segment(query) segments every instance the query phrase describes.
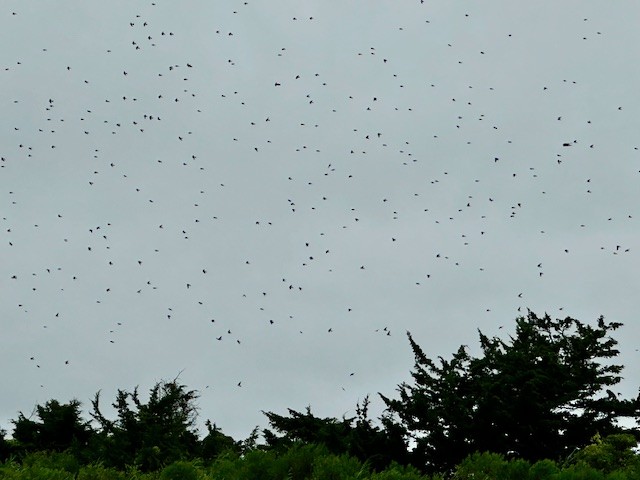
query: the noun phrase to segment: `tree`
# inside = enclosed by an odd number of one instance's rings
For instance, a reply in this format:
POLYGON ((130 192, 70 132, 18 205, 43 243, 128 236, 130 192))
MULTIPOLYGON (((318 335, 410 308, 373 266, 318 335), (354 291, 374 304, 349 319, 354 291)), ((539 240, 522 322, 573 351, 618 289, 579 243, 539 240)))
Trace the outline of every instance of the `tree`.
POLYGON ((5 461, 10 455, 12 450, 11 445, 5 438, 6 432, 5 430, 0 428, 0 463, 5 461))
POLYGON ((386 425, 383 421, 383 428, 374 425, 368 417, 368 410, 369 400, 367 396, 362 404, 356 405, 356 417, 339 419, 335 418, 319 418, 312 414, 309 406, 304 414, 288 408, 289 416, 283 416, 270 412, 264 412, 270 422, 270 426, 283 435, 279 436, 268 429, 263 430, 263 434, 269 448, 284 451, 296 443, 324 445, 330 453, 338 455, 345 454, 353 456, 364 462, 368 462, 373 469, 379 471, 385 468, 393 461, 400 463, 407 463, 407 450, 402 433, 395 425, 389 425, 389 429, 384 428, 386 425))
POLYGON ((71 448, 76 455, 87 446, 94 433, 88 422, 81 419, 81 402, 75 399, 63 405, 56 400, 49 400, 43 405, 37 405, 35 409, 37 420, 32 420, 20 412, 17 420, 12 420, 14 427, 13 437, 23 451, 31 451, 46 450, 60 452, 71 448))
POLYGON ((123 468, 127 465, 135 465, 145 471, 156 470, 164 465, 180 459, 192 457, 197 452, 198 440, 195 424, 197 413, 196 401, 197 393, 188 389, 174 380, 169 382, 163 381, 157 383, 150 391, 148 403, 144 403, 140 400, 137 387, 131 392, 119 390, 113 405, 117 413, 117 419, 112 421, 103 416, 99 407, 100 391, 94 397, 92 417, 101 425, 101 460, 112 466, 123 468))
POLYGON ((402 384, 398 386, 399 399, 390 399, 381 395, 387 406, 388 419, 395 418, 417 445, 412 454, 414 463, 429 471, 450 469, 468 455, 477 451, 489 451, 506 455, 515 455, 530 461, 565 458, 575 449, 586 445, 596 432, 606 435, 623 431, 616 424, 616 418, 637 416, 640 411, 640 397, 633 400, 621 400, 607 388, 620 383, 622 366, 611 363, 610 359, 618 356, 617 343, 609 334, 623 325, 599 318, 595 327, 571 318, 553 320, 547 315, 540 318, 529 311, 527 316, 516 319, 515 335, 506 341, 496 337, 490 338, 479 332, 482 355, 478 358, 471 357, 462 345, 449 361, 440 357, 438 364, 427 357, 408 332, 408 337, 415 356, 415 366, 412 374, 414 385, 402 384))
POLYGON ((208 433, 200 442, 200 456, 205 460, 211 460, 215 458, 219 455, 226 452, 239 453, 241 446, 231 437, 222 433, 219 427, 207 420, 205 424, 208 433))
POLYGON ((269 447, 275 449, 287 449, 295 443, 314 444, 323 444, 333 453, 343 453, 346 449, 346 439, 351 426, 352 419, 321 418, 311 414, 311 408, 307 407, 305 414, 288 408, 289 416, 283 416, 270 412, 263 412, 267 417, 272 428, 285 435, 279 437, 268 429, 263 430, 263 434, 269 447))

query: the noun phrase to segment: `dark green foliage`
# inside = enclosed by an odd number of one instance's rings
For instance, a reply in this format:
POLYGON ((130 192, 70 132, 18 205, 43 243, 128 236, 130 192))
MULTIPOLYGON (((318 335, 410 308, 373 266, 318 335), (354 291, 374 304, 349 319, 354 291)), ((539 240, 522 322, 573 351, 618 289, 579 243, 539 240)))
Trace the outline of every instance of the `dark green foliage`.
POLYGON ((351 456, 330 454, 326 446, 295 444, 286 449, 282 448, 277 453, 273 450, 255 449, 240 457, 224 456, 217 458, 206 471, 212 479, 243 480, 354 480, 360 479, 393 480, 429 480, 419 475, 416 469, 394 464, 380 473, 372 473, 368 465, 351 456))
POLYGON ((286 478, 287 474, 287 469, 285 463, 279 460, 275 452, 265 452, 258 450, 252 450, 241 457, 241 462, 236 461, 235 465, 241 468, 237 469, 241 475, 234 478, 247 479, 256 479, 273 480, 281 478, 286 478))
POLYGON ((592 438, 592 443, 581 450, 571 459, 576 463, 582 463, 607 473, 621 469, 626 469, 630 467, 639 466, 637 456, 633 450, 638 443, 635 437, 629 434, 614 434, 603 438, 598 434, 592 438))
POLYGON ((80 464, 78 460, 73 454, 65 452, 34 452, 26 455, 22 460, 22 467, 40 467, 55 470, 59 470, 71 473, 76 475, 80 469, 80 464))
POLYGON ((123 468, 127 465, 136 465, 143 471, 156 470, 167 464, 177 460, 194 456, 198 448, 198 437, 194 426, 197 412, 195 402, 197 395, 195 391, 188 391, 185 386, 178 384, 175 380, 171 382, 159 382, 151 389, 148 402, 144 403, 140 400, 137 389, 132 392, 119 390, 113 407, 117 410, 117 420, 109 420, 102 415, 99 405, 99 392, 94 399, 92 416, 101 426, 101 440, 100 459, 108 465, 123 468))
POLYGON ((268 429, 263 430, 263 434, 268 446, 277 449, 286 449, 298 442, 324 444, 331 452, 342 452, 346 447, 346 440, 353 419, 319 418, 312 414, 309 406, 304 414, 288 408, 289 416, 283 416, 270 412, 263 412, 267 417, 272 428, 285 435, 279 437, 268 429))
POLYGON ((304 445, 300 446, 296 445, 288 450, 282 455, 278 459, 281 464, 286 467, 286 477, 280 477, 292 480, 303 480, 310 477, 313 470, 315 460, 320 457, 324 456, 328 453, 324 448, 313 445, 304 445))
MULTIPOLYGON (((372 476, 356 477, 357 478, 365 478, 369 480, 428 480, 428 477, 423 476, 415 467, 392 464, 386 469, 380 472, 376 472, 370 475, 372 476)), ((437 474, 430 478, 433 480, 443 480, 441 476, 437 474)))
POLYGON ((14 427, 13 437, 20 445, 23 451, 51 450, 60 452, 69 449, 78 452, 87 446, 94 433, 88 423, 81 418, 81 404, 77 399, 63 405, 56 400, 51 400, 42 405, 37 405, 35 409, 37 420, 27 419, 21 411, 17 420, 12 420, 14 427))
POLYGON ((503 478, 499 476, 504 470, 507 462, 502 455, 495 453, 484 452, 486 453, 475 453, 462 461, 455 470, 453 479, 458 480, 484 479, 503 478))
POLYGON ((407 455, 406 445, 403 438, 402 431, 392 424, 388 430, 373 425, 368 417, 368 407, 369 401, 366 397, 362 404, 356 406, 356 417, 339 419, 333 418, 320 418, 313 415, 309 406, 304 414, 291 409, 288 410, 290 416, 283 416, 270 412, 264 412, 269 420, 270 426, 282 435, 278 436, 268 429, 263 432, 268 448, 281 449, 288 448, 297 442, 323 445, 332 453, 337 455, 344 454, 350 455, 369 463, 374 470, 381 470, 387 466, 393 461, 406 461, 407 455))
POLYGON ((6 431, 0 428, 0 462, 2 462, 9 458, 11 454, 12 450, 10 442, 6 440, 6 431))
MULTIPOLYGON (((521 480, 528 480, 532 466, 526 460, 518 459, 507 460, 500 454, 485 452, 484 454, 476 453, 463 460, 457 467, 453 476, 454 480, 479 479, 521 480)), ((541 478, 547 478, 546 476, 541 478)))
POLYGON ((253 479, 258 480, 278 480, 282 479, 301 480, 309 477, 313 469, 314 461, 327 454, 326 448, 313 445, 293 445, 291 448, 284 450, 279 454, 274 451, 269 451, 258 449, 252 450, 240 457, 224 457, 214 462, 210 467, 214 478, 229 478, 247 480, 253 479))
POLYGON ((208 434, 200 441, 199 456, 205 460, 210 460, 215 458, 220 454, 228 452, 239 453, 242 446, 231 437, 222 433, 220 429, 214 424, 207 420, 206 425, 208 434))
POLYGON ((529 471, 529 480, 543 480, 549 478, 560 470, 558 466, 554 461, 547 459, 537 461, 537 462, 532 465, 529 471))
POLYGON ((101 413, 99 391, 95 396, 91 415, 98 424, 98 428, 94 429, 80 416, 80 401, 74 400, 64 405, 54 399, 35 408, 35 419, 28 418, 22 413, 13 421, 14 427, 13 440, 4 441, 4 432, 0 431, 0 458, 4 459, 13 454, 23 457, 30 452, 44 451, 55 452, 69 452, 79 464, 97 463, 123 470, 127 467, 134 466, 143 472, 156 471, 168 464, 178 460, 198 457, 210 461, 225 451, 240 452, 242 445, 223 433, 214 425, 207 421, 208 434, 200 441, 195 427, 197 394, 174 381, 159 381, 150 391, 147 403, 141 400, 136 387, 132 393, 119 389, 113 406, 116 410, 116 419, 108 419, 101 413))
POLYGON ((603 480, 606 478, 604 473, 586 465, 573 465, 564 469, 563 469, 554 476, 554 480, 603 480))
POLYGON ((74 474, 66 471, 39 466, 28 466, 17 469, 0 470, 3 479, 12 480, 75 480, 74 474))
POLYGON ((127 478, 123 472, 112 469, 99 464, 92 464, 81 467, 75 480, 124 480, 127 478))
MULTIPOLYGON (((521 459, 506 460, 502 455, 486 452, 481 454, 476 453, 464 459, 455 469, 452 480, 593 480, 635 480, 640 478, 632 471, 627 469, 603 470, 581 460, 563 468, 559 468, 557 464, 550 460, 542 460, 532 465, 521 459)), ((633 457, 637 460, 637 456, 633 457)))
MULTIPOLYGON (((584 460, 583 454, 592 459, 597 457, 594 451, 588 447, 578 452, 572 465, 561 467, 551 460, 539 461, 532 465, 524 459, 507 459, 502 455, 494 453, 476 453, 466 458, 447 475, 424 476, 414 467, 393 463, 380 472, 372 472, 367 464, 347 455, 332 455, 325 446, 296 444, 285 450, 278 452, 258 448, 241 455, 228 452, 219 456, 209 464, 196 460, 174 462, 155 472, 141 472, 135 465, 119 470, 98 464, 79 466, 72 454, 55 452, 28 454, 21 464, 13 461, 0 465, 0 479, 6 480, 218 480, 445 480, 640 480, 637 468, 638 456, 632 452, 632 457, 626 458, 623 468, 607 471, 595 467, 584 460)), ((606 438, 590 446, 615 445, 615 451, 629 452, 630 438, 606 438)))
POLYGON ((185 461, 179 461, 169 465, 163 469, 159 476, 159 480, 198 480, 198 469, 193 463, 185 461))
POLYGON ((363 478, 367 478, 369 473, 368 468, 355 458, 344 455, 326 455, 317 457, 313 463, 313 466, 311 478, 326 480, 340 480, 346 478, 354 479, 363 478))
POLYGON ((401 384, 398 389, 401 398, 392 400, 383 396, 390 413, 396 415, 407 434, 415 437, 417 447, 414 451, 413 463, 429 471, 450 469, 468 455, 476 451, 490 451, 534 461, 546 458, 558 459, 567 457, 575 448, 585 445, 597 430, 605 435, 619 432, 614 419, 623 416, 637 416, 639 400, 621 400, 605 388, 619 383, 622 366, 609 363, 610 359, 618 355, 617 342, 609 335, 622 324, 606 322, 600 317, 595 328, 571 318, 553 320, 547 315, 541 318, 530 312, 527 316, 516 319, 516 334, 507 342, 497 337, 489 338, 480 332, 481 358, 472 358, 462 346, 449 361, 442 358, 437 363, 428 358, 409 334, 416 361, 412 374, 415 385, 401 384))

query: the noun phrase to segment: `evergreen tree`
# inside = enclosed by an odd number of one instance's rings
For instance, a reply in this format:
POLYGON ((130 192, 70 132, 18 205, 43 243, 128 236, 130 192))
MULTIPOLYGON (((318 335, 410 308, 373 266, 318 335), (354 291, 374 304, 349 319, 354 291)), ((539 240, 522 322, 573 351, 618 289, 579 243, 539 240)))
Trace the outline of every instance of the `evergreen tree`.
POLYGON ((610 362, 618 355, 617 342, 609 335, 622 325, 599 318, 595 327, 571 318, 553 320, 547 315, 540 318, 530 311, 527 316, 516 319, 515 335, 506 341, 496 337, 490 338, 479 332, 482 357, 472 358, 462 345, 449 361, 440 357, 437 363, 428 358, 408 332, 408 337, 415 356, 414 385, 403 383, 398 388, 400 399, 390 399, 381 395, 387 406, 388 419, 395 418, 417 445, 412 454, 414 463, 429 471, 450 469, 468 455, 477 451, 489 451, 534 461, 546 458, 563 459, 575 449, 586 445, 596 432, 606 435, 623 431, 616 424, 616 418, 638 416, 640 401, 620 399, 607 388, 620 383, 622 366, 610 362))
POLYGON ((369 399, 365 398, 362 404, 356 405, 356 418, 319 418, 312 414, 309 406, 304 414, 288 408, 289 416, 283 416, 270 412, 264 412, 268 419, 271 427, 281 434, 281 437, 266 428, 263 432, 268 448, 284 451, 297 443, 323 445, 333 454, 348 454, 368 463, 375 470, 382 470, 392 462, 407 463, 407 450, 401 430, 392 425, 387 429, 374 426, 368 416, 369 399))
POLYGON ((151 389, 148 402, 144 403, 140 400, 137 387, 131 392, 119 390, 113 405, 117 412, 117 419, 112 421, 102 415, 99 404, 100 398, 98 391, 94 399, 92 417, 101 425, 101 460, 108 464, 122 469, 127 465, 135 465, 146 471, 155 470, 166 464, 180 459, 194 457, 198 447, 198 439, 195 424, 197 413, 196 401, 198 393, 188 390, 175 380, 170 382, 159 382, 151 389))
POLYGON ((206 424, 208 434, 200 441, 200 455, 202 459, 207 460, 215 459, 220 454, 227 452, 239 453, 242 446, 231 437, 225 434, 214 424, 213 424, 207 419, 206 424))
POLYGON ((3 429, 0 428, 0 462, 4 462, 10 455, 12 450, 10 444, 5 437, 7 432, 3 429))
POLYGON ((28 419, 21 411, 17 420, 11 420, 14 425, 13 437, 22 451, 33 451, 44 450, 61 452, 70 449, 77 455, 87 447, 94 433, 88 422, 81 419, 81 402, 75 399, 63 405, 56 400, 49 400, 43 405, 37 405, 35 409, 37 420, 28 419))

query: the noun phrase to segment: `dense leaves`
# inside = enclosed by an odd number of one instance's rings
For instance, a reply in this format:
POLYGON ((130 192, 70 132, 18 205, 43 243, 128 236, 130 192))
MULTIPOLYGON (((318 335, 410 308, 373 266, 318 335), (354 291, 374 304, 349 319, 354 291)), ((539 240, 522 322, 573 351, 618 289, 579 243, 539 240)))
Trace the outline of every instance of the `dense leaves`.
POLYGON ((88 422, 84 421, 81 416, 81 403, 75 399, 63 405, 56 400, 51 400, 42 405, 37 405, 35 410, 36 420, 28 419, 21 411, 17 419, 13 421, 14 426, 13 437, 24 450, 51 450, 60 452, 69 449, 79 452, 87 446, 93 432, 88 422))
POLYGON ((197 460, 180 460, 167 465, 155 472, 142 472, 135 467, 119 470, 95 463, 79 466, 72 455, 63 453, 36 453, 27 455, 20 464, 11 461, 0 465, 0 478, 16 480, 46 479, 51 480, 213 480, 223 479, 232 480, 445 480, 567 480, 640 480, 640 458, 629 446, 630 438, 607 437, 594 439, 594 443, 577 453, 571 462, 563 465, 548 459, 532 463, 522 459, 508 459, 497 453, 475 453, 464 459, 446 476, 441 474, 425 475, 413 467, 393 464, 379 472, 372 471, 369 465, 351 456, 330 454, 325 446, 296 444, 278 453, 271 450, 257 449, 242 455, 225 454, 206 464, 197 460), (606 462, 606 469, 600 466, 601 462, 606 462))
POLYGON ((195 402, 197 395, 195 391, 188 391, 185 386, 172 382, 159 382, 151 389, 148 402, 144 403, 140 400, 137 388, 130 392, 119 390, 113 407, 117 410, 117 420, 109 420, 101 412, 99 403, 100 399, 99 393, 94 397, 92 417, 100 424, 101 430, 102 458, 106 463, 122 468, 126 465, 134 464, 145 470, 155 470, 168 463, 181 459, 195 456, 198 448, 198 440, 195 423, 197 413, 195 402))
POLYGON ((375 470, 381 470, 388 466, 392 461, 405 463, 408 461, 407 448, 401 430, 392 425, 387 430, 374 425, 368 417, 368 410, 369 400, 367 396, 362 404, 356 405, 356 418, 320 418, 313 415, 309 406, 304 414, 289 408, 289 416, 283 416, 270 412, 265 412, 272 428, 283 435, 278 436, 268 429, 263 430, 264 436, 268 446, 272 448, 286 448, 298 442, 324 445, 331 453, 351 455, 363 461, 367 461, 375 470))
POLYGON ((206 425, 207 431, 207 435, 201 440, 200 445, 199 456, 206 460, 214 459, 216 457, 221 454, 230 452, 239 454, 242 448, 241 442, 237 442, 231 437, 225 434, 214 424, 207 420, 206 425))
POLYGON ((622 324, 606 322, 600 317, 595 328, 571 318, 553 320, 548 316, 538 317, 530 311, 527 316, 516 319, 515 335, 506 341, 496 337, 490 338, 480 332, 481 357, 473 359, 463 346, 448 360, 441 358, 437 363, 429 359, 409 334, 409 340, 415 356, 414 385, 402 384, 398 388, 400 399, 390 399, 383 396, 390 412, 396 415, 408 436, 413 437, 417 445, 413 452, 413 462, 428 470, 451 468, 468 455, 477 451, 489 451, 534 461, 545 458, 558 459, 566 457, 575 449, 585 445, 596 432, 605 435, 621 431, 614 420, 624 416, 637 417, 639 410, 639 400, 621 400, 607 388, 620 382, 622 366, 608 362, 618 354, 615 340, 609 335, 622 324))

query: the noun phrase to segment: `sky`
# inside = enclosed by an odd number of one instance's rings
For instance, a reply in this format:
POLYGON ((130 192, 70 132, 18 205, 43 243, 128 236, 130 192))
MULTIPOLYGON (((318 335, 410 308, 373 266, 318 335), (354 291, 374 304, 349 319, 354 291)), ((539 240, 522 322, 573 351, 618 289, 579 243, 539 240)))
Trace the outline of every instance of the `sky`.
POLYGON ((478 354, 478 331, 508 339, 518 316, 532 312, 593 323, 600 317, 625 324, 617 332, 624 379, 616 390, 628 398, 638 394, 638 312, 640 216, 640 58, 639 3, 631 1, 368 1, 360 0, 96 1, 5 0, 0 7, 0 356, 3 390, 0 399, 0 427, 11 431, 10 420, 51 399, 83 401, 85 413, 99 390, 107 414, 118 389, 148 391, 157 381, 177 379, 199 392, 200 423, 209 418, 234 439, 244 439, 255 426, 268 426, 262 411, 312 410, 318 416, 354 416, 356 404, 369 395, 374 418, 385 408, 377 393, 393 397, 399 383, 409 380, 414 361, 406 334, 408 330, 429 357, 450 356, 462 343, 478 354))

